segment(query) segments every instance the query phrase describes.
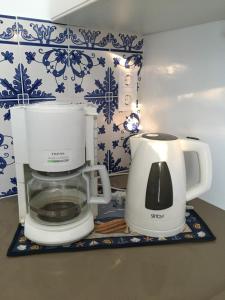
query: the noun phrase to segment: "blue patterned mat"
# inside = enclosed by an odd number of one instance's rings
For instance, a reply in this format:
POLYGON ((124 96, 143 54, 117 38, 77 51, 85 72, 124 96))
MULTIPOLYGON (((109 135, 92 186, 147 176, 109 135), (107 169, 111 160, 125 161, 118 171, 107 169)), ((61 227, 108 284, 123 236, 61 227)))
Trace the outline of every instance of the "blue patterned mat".
MULTIPOLYGON (((206 224, 194 210, 187 210, 186 215, 186 226, 183 232, 175 236, 164 238, 156 238, 144 236, 127 230, 123 232, 103 234, 92 232, 88 237, 77 242, 74 242, 70 244, 61 246, 45 246, 34 243, 24 237, 24 227, 19 224, 12 242, 6 255, 11 257, 16 256, 23 256, 35 254, 66 252, 73 252, 86 250, 119 248, 144 246, 161 245, 178 243, 195 242, 212 241, 216 239, 211 231, 206 224)), ((117 218, 121 219, 123 211, 122 211, 121 215, 114 217, 111 216, 97 218, 95 222, 97 225, 108 222, 117 218)))

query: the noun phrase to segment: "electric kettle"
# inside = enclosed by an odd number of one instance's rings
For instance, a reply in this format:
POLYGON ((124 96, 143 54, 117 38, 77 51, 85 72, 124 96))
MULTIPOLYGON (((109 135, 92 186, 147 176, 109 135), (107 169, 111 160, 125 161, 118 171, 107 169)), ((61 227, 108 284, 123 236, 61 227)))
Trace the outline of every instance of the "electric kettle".
POLYGON ((205 143, 195 139, 179 139, 175 136, 161 133, 146 133, 133 136, 130 138, 131 154, 132 161, 128 176, 127 195, 125 211, 125 219, 130 229, 135 232, 149 236, 156 237, 166 237, 175 235, 183 231, 185 223, 185 217, 186 201, 190 200, 200 195, 205 192, 210 188, 212 179, 212 164, 209 146, 205 143), (186 186, 186 173, 184 156, 184 152, 189 152, 191 151, 196 152, 198 156, 200 176, 199 182, 187 189, 186 186))

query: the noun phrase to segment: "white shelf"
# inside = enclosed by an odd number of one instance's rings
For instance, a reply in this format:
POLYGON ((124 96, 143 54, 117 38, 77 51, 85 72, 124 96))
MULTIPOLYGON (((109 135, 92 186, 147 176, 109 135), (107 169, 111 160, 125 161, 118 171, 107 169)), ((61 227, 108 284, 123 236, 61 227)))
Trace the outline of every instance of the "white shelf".
POLYGON ((143 34, 147 34, 171 30, 200 24, 225 19, 225 1, 223 0, 163 0, 63 0, 52 0, 54 7, 51 14, 53 19, 51 20, 67 24, 92 28, 96 28, 120 32, 134 32, 143 34))

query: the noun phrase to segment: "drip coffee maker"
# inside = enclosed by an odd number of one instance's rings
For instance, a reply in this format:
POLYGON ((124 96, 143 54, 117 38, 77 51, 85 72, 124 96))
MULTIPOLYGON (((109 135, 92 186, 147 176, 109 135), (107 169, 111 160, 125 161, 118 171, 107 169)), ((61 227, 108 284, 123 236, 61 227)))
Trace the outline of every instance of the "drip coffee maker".
POLYGON ((16 171, 18 186, 19 220, 24 226, 24 233, 27 238, 40 244, 51 245, 63 244, 78 240, 89 234, 94 229, 94 216, 97 204, 107 204, 111 198, 111 192, 108 174, 104 165, 95 165, 95 153, 96 111, 95 107, 73 104, 63 104, 55 102, 18 106, 11 108, 12 122, 12 130, 14 142, 14 150, 16 162, 16 171), (103 195, 97 195, 97 171, 102 182, 103 190, 103 195))

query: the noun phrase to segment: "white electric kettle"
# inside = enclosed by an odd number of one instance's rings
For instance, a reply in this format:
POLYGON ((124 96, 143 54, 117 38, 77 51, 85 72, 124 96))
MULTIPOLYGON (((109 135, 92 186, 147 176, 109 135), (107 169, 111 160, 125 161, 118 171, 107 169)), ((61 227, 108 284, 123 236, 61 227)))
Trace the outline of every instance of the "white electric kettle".
POLYGON ((183 231, 185 223, 185 215, 186 201, 190 200, 205 192, 210 188, 212 179, 212 166, 210 150, 207 144, 195 139, 179 139, 173 135, 158 133, 146 133, 133 136, 130 138, 131 152, 131 156, 132 160, 128 178, 127 194, 125 214, 126 221, 131 230, 144 235, 155 237, 166 237, 178 234, 183 231), (186 173, 184 155, 186 151, 192 151, 197 153, 199 162, 200 178, 199 182, 195 185, 186 190, 186 173))

